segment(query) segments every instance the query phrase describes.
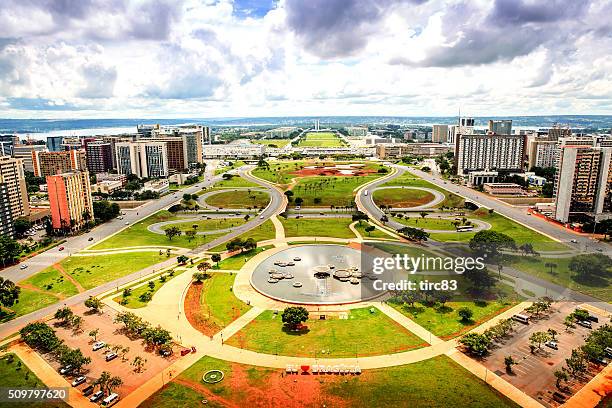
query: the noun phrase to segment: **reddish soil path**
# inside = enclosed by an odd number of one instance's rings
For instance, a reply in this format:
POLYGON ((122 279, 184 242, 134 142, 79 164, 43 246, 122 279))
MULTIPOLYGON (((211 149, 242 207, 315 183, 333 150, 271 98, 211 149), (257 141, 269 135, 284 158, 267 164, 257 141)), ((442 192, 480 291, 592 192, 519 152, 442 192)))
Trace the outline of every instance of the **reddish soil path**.
POLYGON ((192 326, 197 330, 209 337, 210 337, 217 333, 220 329, 216 324, 212 323, 207 319, 205 317, 206 314, 200 300, 204 286, 203 284, 194 283, 189 288, 186 294, 184 307, 185 315, 192 326))
POLYGON ((62 266, 58 263, 57 263, 53 265, 54 268, 68 280, 72 283, 74 284, 80 294, 81 293, 85 291, 85 290, 80 283, 67 273, 62 266))
POLYGON ((44 294, 48 296, 52 296, 58 298, 58 300, 62 300, 66 298, 63 294, 53 293, 44 290, 30 284, 28 283, 20 282, 16 285, 23 288, 29 290, 44 294))

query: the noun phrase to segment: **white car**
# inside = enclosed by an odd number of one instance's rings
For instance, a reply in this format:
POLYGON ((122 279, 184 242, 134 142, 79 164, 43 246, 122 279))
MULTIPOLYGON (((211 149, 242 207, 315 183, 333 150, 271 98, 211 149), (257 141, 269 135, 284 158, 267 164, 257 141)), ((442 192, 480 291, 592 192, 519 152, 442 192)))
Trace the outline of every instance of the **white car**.
POLYGON ((79 376, 72 382, 72 386, 75 387, 81 384, 85 383, 86 379, 86 377, 84 376, 79 376))
POLYGON ((264 216, 261 216, 258 218, 263 219, 264 219, 264 216))
POLYGON ((131 222, 127 221, 126 220, 125 225, 129 225, 130 223, 131 222))
POLYGON ((22 264, 21 266, 20 264, 20 269, 22 270, 27 268, 29 266, 26 264, 22 264))
POLYGON ((103 341, 99 341, 93 344, 92 350, 95 351, 99 350, 106 346, 106 343, 103 341))

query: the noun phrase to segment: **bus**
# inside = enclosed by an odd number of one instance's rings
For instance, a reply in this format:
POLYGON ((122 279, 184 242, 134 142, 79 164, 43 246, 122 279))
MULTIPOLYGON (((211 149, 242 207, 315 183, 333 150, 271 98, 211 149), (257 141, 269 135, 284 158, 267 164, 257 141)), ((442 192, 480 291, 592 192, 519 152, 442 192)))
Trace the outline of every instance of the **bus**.
POLYGON ((116 404, 119 400, 119 395, 115 393, 112 393, 102 401, 101 406, 102 407, 110 407, 116 404))
POLYGON ((473 225, 464 225, 460 226, 457 226, 456 229, 457 232, 466 232, 473 231, 474 227, 473 225))

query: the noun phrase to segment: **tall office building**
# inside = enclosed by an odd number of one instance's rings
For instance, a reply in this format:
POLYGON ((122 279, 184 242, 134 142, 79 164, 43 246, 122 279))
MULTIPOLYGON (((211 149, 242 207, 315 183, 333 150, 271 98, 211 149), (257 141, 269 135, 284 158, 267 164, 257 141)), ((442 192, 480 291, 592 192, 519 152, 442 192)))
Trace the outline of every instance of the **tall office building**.
POLYGON ((89 178, 89 171, 73 171, 60 174, 47 176, 48 193, 53 229, 58 230, 62 230, 77 231, 89 221, 93 221, 94 217, 90 183, 89 178))
POLYGON ((45 177, 51 175, 59 174, 67 172, 71 170, 83 170, 87 169, 86 156, 85 150, 78 150, 73 149, 69 150, 57 152, 33 151, 32 153, 33 169, 35 177, 45 177))
POLYGON ((500 135, 460 134, 456 136, 455 147, 455 164, 458 175, 467 175, 472 171, 503 171, 520 172, 523 170, 526 153, 526 143, 527 137, 524 135, 500 135))
POLYGON ((62 145, 63 143, 63 137, 61 136, 48 136, 47 139, 46 145, 48 150, 52 152, 54 152, 63 151, 64 149, 62 145))
POLYGON ((489 132, 499 135, 512 135, 512 120, 489 120, 488 124, 488 128, 489 132))
POLYGON ((117 169, 119 174, 134 174, 141 178, 145 177, 152 178, 167 177, 169 173, 168 168, 168 156, 166 143, 161 141, 147 140, 148 141, 126 142, 120 142, 116 144, 116 155, 117 169))
POLYGON ((0 156, 13 156, 13 147, 19 144, 18 136, 12 135, 0 135, 0 156))
POLYGON ((113 167, 112 149, 110 143, 107 143, 99 141, 87 142, 85 145, 87 168, 93 174, 109 172, 113 167))
MULTIPOLYGON (((2 213, 0 216, 2 223, 8 222, 12 223, 16 219, 23 216, 29 216, 30 210, 26 183, 22 160, 13 158, 6 156, 0 157, 0 188, 2 196, 0 200, 2 202, 0 205, 2 213), (5 211, 8 207, 11 216, 5 211)), ((4 231, 13 231, 10 235, 14 234, 13 227, 6 225, 0 228, 4 231)))
POLYGON ((458 126, 459 126, 457 134, 468 135, 474 134, 474 129, 475 121, 473 118, 465 117, 460 117, 458 126))
POLYGON ((13 148, 13 157, 19 159, 23 159, 23 164, 25 171, 34 172, 33 156, 33 152, 41 152, 46 151, 46 145, 28 145, 16 144, 13 148))
POLYGON ((5 236, 14 237, 15 233, 14 225, 14 221, 11 210, 10 196, 7 185, 3 183, 0 183, 0 235, 5 236))
POLYGON ((548 134, 548 139, 553 140, 557 140, 561 138, 570 137, 572 136, 572 129, 568 126, 570 125, 563 125, 555 124, 549 129, 548 134))
POLYGON ((528 169, 535 167, 547 168, 556 166, 558 158, 558 142, 552 140, 536 138, 537 139, 530 140, 528 144, 529 148, 528 151, 528 169))
POLYGON ((187 136, 183 136, 179 137, 160 137, 153 140, 163 142, 166 144, 168 161, 168 168, 170 172, 176 172, 180 173, 185 171, 189 168, 188 155, 188 147, 189 145, 187 136))
POLYGON ((447 125, 433 125, 432 128, 432 142, 437 143, 446 143, 448 140, 449 126, 447 125))
POLYGON ((183 138, 185 144, 186 158, 188 165, 196 163, 202 163, 203 159, 203 145, 205 144, 204 127, 197 125, 183 125, 185 126, 173 127, 162 127, 151 130, 153 139, 163 138, 165 140, 169 137, 183 138))
POLYGON ((597 221, 612 217, 612 147, 597 147, 572 144, 565 144, 560 146, 559 165, 556 177, 555 194, 555 218, 561 222, 580 221, 587 217, 597 221))

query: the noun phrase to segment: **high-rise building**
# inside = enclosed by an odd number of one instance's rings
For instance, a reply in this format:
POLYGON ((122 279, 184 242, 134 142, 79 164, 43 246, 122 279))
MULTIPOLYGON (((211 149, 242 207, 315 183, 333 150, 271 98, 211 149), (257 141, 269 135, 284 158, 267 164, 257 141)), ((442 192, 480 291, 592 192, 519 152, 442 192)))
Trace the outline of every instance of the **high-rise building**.
POLYGON ((161 138, 175 137, 184 138, 186 153, 186 157, 188 165, 198 163, 202 163, 203 159, 203 145, 205 144, 204 127, 197 125, 184 125, 186 126, 174 127, 161 127, 152 130, 152 136, 154 139, 161 138))
MULTIPOLYGON (((4 212, 7 207, 10 211, 10 218, 5 214, 0 214, 1 222, 11 222, 20 217, 30 215, 30 210, 26 183, 22 160, 13 158, 6 156, 0 157, 0 184, 2 192, 2 202, 0 211, 4 212)), ((13 230, 13 227, 3 226, 1 230, 13 230)))
POLYGON ((168 162, 168 171, 182 173, 189 168, 188 157, 188 139, 185 135, 180 137, 163 137, 155 138, 154 140, 166 143, 168 162))
POLYGON ((107 143, 99 141, 87 142, 85 145, 87 168, 93 174, 109 172, 113 167, 112 149, 110 143, 107 143))
POLYGON ((28 145, 16 144, 13 148, 13 158, 23 159, 23 164, 25 171, 34 172, 33 156, 33 152, 43 152, 47 150, 45 145, 28 145))
POLYGON ((0 183, 0 235, 5 236, 14 237, 15 233, 14 225, 14 221, 11 210, 10 196, 7 185, 3 183, 0 183))
POLYGON ((52 227, 56 230, 77 231, 89 221, 93 221, 94 217, 90 183, 89 176, 89 171, 73 171, 56 175, 50 175, 46 177, 47 183, 50 208, 52 220, 52 227))
POLYGON ((572 135, 572 129, 568 126, 570 125, 563 125, 555 124, 549 129, 548 134, 548 138, 551 140, 557 140, 561 138, 567 137, 571 137, 572 135))
POLYGON ((63 137, 61 136, 48 136, 47 139, 46 145, 48 150, 52 152, 56 152, 65 150, 63 146, 62 147, 63 141, 63 137))
POLYGON ((87 169, 86 155, 85 150, 80 150, 73 149, 69 150, 56 152, 34 151, 32 153, 33 169, 35 177, 45 177, 51 175, 59 174, 68 172, 72 170, 83 170, 87 169))
POLYGON ((565 144, 560 146, 559 165, 556 177, 555 190, 555 218, 559 221, 563 222, 584 220, 585 216, 596 221, 612 217, 612 147, 598 147, 579 145, 565 144))
POLYGON ((488 131, 498 135, 512 135, 512 120, 489 120, 488 125, 488 131))
POLYGON ((116 155, 117 169, 119 174, 134 174, 141 178, 145 177, 152 178, 167 177, 169 173, 168 170, 168 156, 166 143, 162 141, 148 140, 147 141, 127 142, 120 142, 116 144, 116 155))
POLYGON ((12 135, 0 135, 0 156, 13 156, 13 147, 19 144, 18 136, 12 135))
POLYGON ((558 142, 552 140, 536 138, 537 139, 530 140, 528 144, 529 147, 528 152, 528 169, 535 167, 547 168, 550 167, 555 167, 558 159, 558 142))
POLYGON ((520 172, 523 170, 526 153, 526 141, 527 137, 524 135, 495 135, 491 134, 487 135, 475 134, 460 134, 456 136, 455 145, 455 164, 458 175, 467 175, 472 171, 503 171, 520 172))
POLYGON ((470 135, 474 133, 474 129, 475 121, 473 118, 465 117, 460 117, 458 127, 459 125, 458 132, 455 134, 470 135))
POLYGON ((447 125, 433 125, 432 128, 432 142, 435 143, 446 143, 448 140, 449 126, 447 125))

